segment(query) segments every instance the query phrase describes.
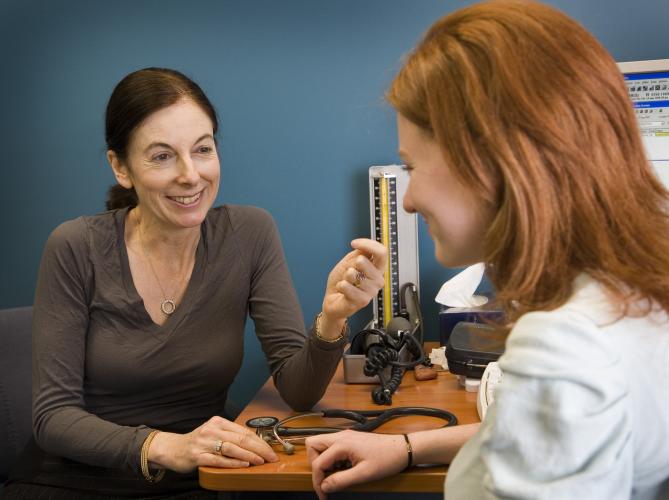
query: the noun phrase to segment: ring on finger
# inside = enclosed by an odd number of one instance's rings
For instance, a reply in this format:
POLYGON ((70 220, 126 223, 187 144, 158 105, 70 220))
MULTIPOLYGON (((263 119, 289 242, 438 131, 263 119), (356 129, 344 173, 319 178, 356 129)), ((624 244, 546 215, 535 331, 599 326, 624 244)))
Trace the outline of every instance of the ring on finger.
POLYGON ((366 279, 366 275, 362 272, 358 270, 357 271, 355 277, 355 279, 354 286, 359 287, 363 280, 364 281, 366 279))
POLYGON ((221 440, 217 440, 214 447, 214 454, 218 454, 222 455, 222 451, 223 441, 221 440))

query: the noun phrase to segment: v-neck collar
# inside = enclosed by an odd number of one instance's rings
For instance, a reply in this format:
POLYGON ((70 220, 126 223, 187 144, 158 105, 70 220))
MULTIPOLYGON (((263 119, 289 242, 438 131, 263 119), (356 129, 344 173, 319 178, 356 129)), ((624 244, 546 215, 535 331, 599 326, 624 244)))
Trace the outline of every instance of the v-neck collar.
POLYGON ((176 327, 188 316, 203 279, 206 257, 206 233, 204 220, 200 227, 200 238, 196 249, 194 266, 189 280, 181 300, 173 314, 169 316, 162 325, 155 323, 147 311, 143 300, 136 289, 130 268, 125 238, 126 217, 131 208, 127 207, 116 212, 117 242, 119 251, 120 265, 122 273, 122 280, 127 294, 135 305, 133 312, 139 325, 148 332, 155 335, 162 340, 169 338, 176 327))

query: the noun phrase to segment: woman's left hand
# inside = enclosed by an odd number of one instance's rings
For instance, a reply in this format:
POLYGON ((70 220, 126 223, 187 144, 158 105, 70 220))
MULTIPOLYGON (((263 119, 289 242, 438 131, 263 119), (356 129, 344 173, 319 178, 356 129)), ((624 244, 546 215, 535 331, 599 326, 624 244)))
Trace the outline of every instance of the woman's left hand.
MULTIPOLYGON (((329 275, 322 310, 321 325, 341 323, 350 316, 368 304, 377 294, 384 284, 384 273, 386 266, 387 252, 385 246, 374 240, 363 238, 352 240, 351 245, 354 249, 338 262, 329 275)), ((327 326, 322 330, 327 339, 327 326)), ((335 338, 339 333, 340 329, 334 332, 335 338)))
POLYGON ((149 460, 152 464, 181 473, 191 472, 200 466, 207 466, 223 468, 238 468, 278 461, 278 457, 271 447, 251 430, 236 423, 219 416, 214 416, 191 432, 184 434, 179 434, 167 432, 159 432, 151 443, 149 450, 149 460))

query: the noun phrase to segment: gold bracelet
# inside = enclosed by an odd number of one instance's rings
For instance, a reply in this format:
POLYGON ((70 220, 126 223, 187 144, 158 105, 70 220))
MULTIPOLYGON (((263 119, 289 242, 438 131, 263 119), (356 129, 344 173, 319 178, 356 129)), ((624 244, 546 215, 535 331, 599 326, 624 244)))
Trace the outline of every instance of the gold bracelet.
POLYGON ((320 335, 320 321, 323 313, 322 311, 316 316, 315 329, 315 334, 317 338, 327 343, 335 343, 339 341, 347 335, 348 329, 348 323, 345 319, 344 325, 341 332, 339 336, 333 339, 326 339, 320 335))
POLYGON ((153 430, 148 436, 142 445, 140 457, 141 469, 144 478, 150 483, 157 483, 165 476, 165 469, 159 469, 156 474, 151 474, 148 458, 150 445, 154 437, 161 431, 153 430))

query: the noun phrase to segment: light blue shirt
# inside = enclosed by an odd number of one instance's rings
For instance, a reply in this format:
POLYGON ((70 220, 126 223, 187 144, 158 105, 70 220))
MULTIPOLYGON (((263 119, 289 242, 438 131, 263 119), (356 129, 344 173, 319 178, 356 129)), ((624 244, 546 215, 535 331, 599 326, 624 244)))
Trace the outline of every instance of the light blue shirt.
POLYGON ((445 488, 445 499, 534 499, 568 500, 669 499, 669 316, 660 310, 643 317, 621 316, 598 283, 584 275, 575 280, 575 292, 566 304, 553 311, 527 313, 518 320, 507 339, 505 354, 498 360, 504 376, 495 393, 495 398, 478 432, 459 452, 449 468, 445 488))

